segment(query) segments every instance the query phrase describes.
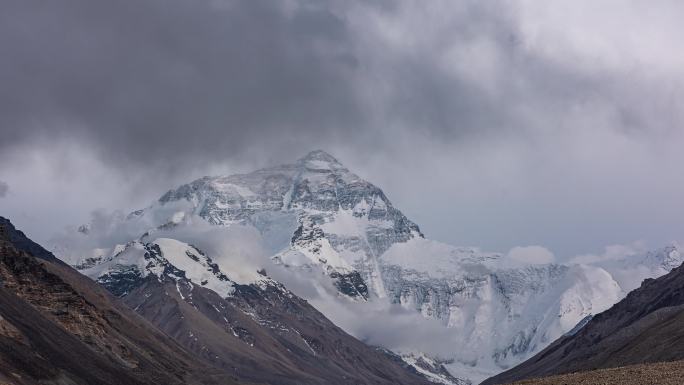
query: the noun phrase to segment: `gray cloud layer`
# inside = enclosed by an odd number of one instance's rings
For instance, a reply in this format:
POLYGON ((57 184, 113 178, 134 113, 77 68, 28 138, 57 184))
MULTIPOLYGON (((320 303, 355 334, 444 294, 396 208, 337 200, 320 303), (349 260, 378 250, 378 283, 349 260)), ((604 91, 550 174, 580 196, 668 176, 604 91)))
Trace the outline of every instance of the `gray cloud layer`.
POLYGON ((176 162, 225 160, 255 148, 277 150, 280 144, 291 146, 303 142, 298 151, 339 140, 369 151, 389 134, 403 134, 404 130, 420 131, 443 140, 462 140, 464 136, 516 136, 557 129, 537 126, 535 119, 567 115, 569 105, 588 108, 610 96, 612 112, 625 132, 669 125, 670 108, 666 103, 634 103, 636 88, 624 85, 613 71, 599 70, 583 71, 572 63, 557 63, 525 47, 525 38, 512 7, 501 5, 495 7, 469 1, 429 6, 408 2, 398 5, 338 4, 323 2, 204 1, 162 0, 108 2, 72 0, 41 3, 10 1, 3 6, 0 43, 6 50, 0 73, 3 85, 1 123, 4 147, 36 138, 79 138, 97 147, 106 156, 115 156, 120 165, 155 162, 172 154, 176 162), (434 20, 443 12, 452 15, 446 20, 434 20), (660 114, 658 121, 647 121, 651 114, 660 114), (534 108, 530 117, 524 106, 534 108))
POLYGON ((223 160, 261 143, 296 142, 301 138, 328 138, 340 129, 362 130, 364 113, 354 93, 352 78, 359 63, 350 50, 348 25, 338 15, 315 3, 291 9, 283 3, 255 1, 227 2, 150 0, 141 2, 58 1, 39 4, 22 1, 5 3, 1 18, 0 44, 6 49, 0 75, 3 84, 1 122, 4 148, 36 137, 78 137, 97 147, 106 156, 115 156, 121 164, 128 162, 138 165, 173 155, 176 162, 213 159, 223 160))
POLYGON ((137 206, 187 177, 228 170, 240 170, 291 160, 314 148, 325 147, 362 175, 384 187, 391 198, 435 238, 503 250, 516 245, 541 244, 563 253, 593 250, 604 244, 644 239, 659 243, 684 233, 676 212, 681 212, 684 183, 677 175, 682 142, 684 59, 678 40, 684 31, 676 17, 684 11, 680 1, 660 1, 643 5, 618 1, 534 2, 523 0, 496 4, 479 1, 336 2, 296 0, 284 2, 216 0, 212 1, 154 0, 113 2, 74 0, 43 2, 9 0, 0 5, 0 43, 4 59, 0 63, 0 176, 11 184, 17 198, 0 208, 39 230, 84 218, 93 207, 137 206))

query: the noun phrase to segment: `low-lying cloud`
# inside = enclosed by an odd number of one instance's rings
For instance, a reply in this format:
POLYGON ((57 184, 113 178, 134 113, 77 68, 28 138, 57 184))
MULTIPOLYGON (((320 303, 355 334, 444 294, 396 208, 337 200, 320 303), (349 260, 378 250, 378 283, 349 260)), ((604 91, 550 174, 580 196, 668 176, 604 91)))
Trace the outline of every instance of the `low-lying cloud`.
POLYGON ((506 257, 515 263, 531 265, 542 264, 549 264, 555 262, 555 256, 551 251, 541 246, 520 246, 512 248, 508 253, 506 257))
MULTIPOLYGON (((436 357, 449 359, 454 357, 454 348, 459 342, 460 335, 453 329, 447 329, 440 321, 424 318, 420 313, 397 304, 391 304, 382 299, 372 299, 368 301, 352 301, 341 295, 330 279, 322 279, 324 272, 314 267, 310 269, 300 269, 286 268, 276 265, 266 269, 271 276, 299 296, 306 299, 334 323, 357 338, 371 345, 383 347, 398 352, 414 352, 418 350, 436 357)), ((468 354, 463 354, 458 357, 466 360, 480 357, 464 357, 468 354)))
POLYGON ((68 228, 50 240, 49 245, 58 257, 73 265, 104 251, 111 250, 117 245, 124 245, 132 241, 152 242, 160 238, 170 238, 192 245, 208 255, 226 272, 233 281, 243 284, 252 282, 257 275, 257 271, 271 266, 270 255, 258 230, 252 226, 233 225, 229 227, 215 226, 198 216, 190 214, 189 203, 181 201, 167 204, 148 211, 141 217, 132 217, 120 211, 111 212, 99 211, 93 212, 88 223, 78 228, 68 228))

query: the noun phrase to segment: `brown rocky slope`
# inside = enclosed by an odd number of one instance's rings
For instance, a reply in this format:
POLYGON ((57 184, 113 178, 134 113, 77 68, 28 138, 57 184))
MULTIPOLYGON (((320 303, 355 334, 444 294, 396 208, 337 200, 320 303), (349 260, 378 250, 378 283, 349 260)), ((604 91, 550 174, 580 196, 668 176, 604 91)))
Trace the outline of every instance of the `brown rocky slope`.
POLYGON ((113 385, 164 384, 229 384, 236 383, 229 376, 198 361, 172 340, 116 300, 98 285, 64 264, 15 229, 7 219, 0 217, 0 383, 15 384, 113 385))
POLYGON ((524 380, 514 383, 516 385, 681 385, 684 381, 684 361, 676 361, 648 364, 643 364, 614 368, 568 374, 534 379, 524 380))

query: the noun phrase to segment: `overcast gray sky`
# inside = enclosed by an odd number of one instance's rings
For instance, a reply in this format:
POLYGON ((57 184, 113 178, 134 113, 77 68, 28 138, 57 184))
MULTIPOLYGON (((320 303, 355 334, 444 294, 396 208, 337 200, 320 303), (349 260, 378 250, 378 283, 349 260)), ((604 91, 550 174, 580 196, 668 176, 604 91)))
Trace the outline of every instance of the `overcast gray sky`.
POLYGON ((331 152, 352 170, 383 188, 392 201, 420 226, 429 237, 459 245, 471 245, 502 252, 515 246, 542 245, 561 256, 598 251, 606 245, 643 241, 652 247, 684 238, 684 174, 681 170, 684 139, 684 55, 682 47, 684 4, 680 1, 395 1, 125 0, 119 1, 69 0, 6 0, 0 6, 0 211, 41 241, 66 225, 85 222, 93 209, 131 209, 145 205, 171 187, 205 174, 230 173, 291 161, 318 147, 331 152))

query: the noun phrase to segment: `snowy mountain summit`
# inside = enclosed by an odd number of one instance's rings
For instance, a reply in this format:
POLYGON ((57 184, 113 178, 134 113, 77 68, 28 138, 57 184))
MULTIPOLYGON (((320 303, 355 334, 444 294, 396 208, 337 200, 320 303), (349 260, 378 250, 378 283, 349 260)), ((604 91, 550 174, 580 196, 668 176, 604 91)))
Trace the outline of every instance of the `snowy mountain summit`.
MULTIPOLYGON (((298 271, 319 272, 317 288, 335 287, 339 297, 350 304, 377 303, 403 308, 430 320, 414 328, 433 328, 436 323, 448 337, 447 346, 428 352, 425 346, 384 346, 398 351, 421 373, 432 365, 418 365, 416 357, 433 357, 441 369, 443 363, 450 373, 435 371, 430 377, 432 381, 448 384, 476 382, 525 360, 590 316, 608 308, 626 294, 609 268, 596 264, 522 264, 497 253, 486 253, 474 248, 456 247, 426 239, 417 225, 394 207, 382 190, 359 177, 326 152, 314 151, 292 164, 263 169, 246 174, 202 178, 168 192, 149 207, 132 213, 122 220, 122 225, 134 227, 141 223, 154 223, 129 246, 99 245, 93 257, 81 263, 81 270, 93 278, 124 291, 131 271, 141 274, 160 274, 168 264, 181 271, 193 282, 225 296, 231 296, 235 279, 241 284, 256 284, 265 277, 255 272, 258 267, 269 270, 268 266, 257 266, 250 272, 230 272, 240 266, 220 263, 221 275, 207 274, 213 263, 193 247, 186 250, 166 238, 149 242, 160 232, 177 227, 197 226, 193 218, 201 218, 216 228, 230 228, 236 225, 256 229, 271 262, 294 274, 298 271), (181 257, 162 259, 161 254, 181 257)), ((648 255, 638 261, 639 266, 655 264, 666 268, 643 269, 642 278, 663 273, 682 262, 681 254, 675 248, 648 255)), ((335 314, 325 314, 335 321, 335 314)))
POLYGON ((318 266, 335 279, 338 286, 345 294, 366 298, 370 291, 379 296, 386 296, 379 266, 379 257, 394 244, 423 236, 418 227, 395 208, 380 189, 351 172, 330 155, 320 150, 310 153, 293 164, 264 169, 248 174, 203 178, 168 192, 158 202, 162 205, 176 201, 184 201, 192 203, 190 214, 198 215, 214 225, 228 226, 232 224, 252 225, 259 229, 274 254, 274 261, 289 266, 309 267, 318 266))

